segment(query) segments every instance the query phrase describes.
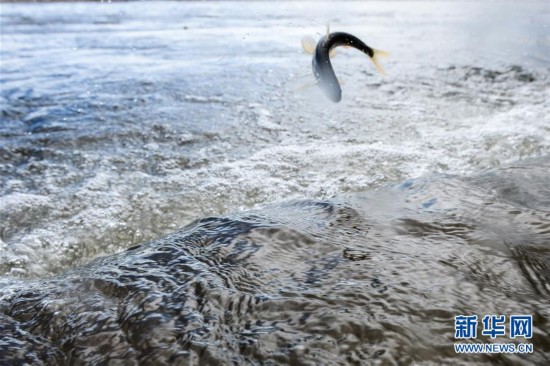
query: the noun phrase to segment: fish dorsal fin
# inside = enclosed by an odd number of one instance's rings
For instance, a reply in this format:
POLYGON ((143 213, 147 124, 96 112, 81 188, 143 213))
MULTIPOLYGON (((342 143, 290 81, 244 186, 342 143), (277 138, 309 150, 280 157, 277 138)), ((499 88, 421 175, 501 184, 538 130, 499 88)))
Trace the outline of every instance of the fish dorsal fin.
POLYGON ((313 37, 308 35, 309 36, 304 36, 301 41, 302 46, 305 52, 309 54, 313 54, 315 50, 315 45, 316 45, 315 41, 313 37))
MULTIPOLYGON (((329 57, 331 58, 335 57, 337 53, 335 48, 334 48, 329 51, 329 57)), ((328 37, 330 33, 330 24, 328 21, 326 24, 326 36, 328 37)))

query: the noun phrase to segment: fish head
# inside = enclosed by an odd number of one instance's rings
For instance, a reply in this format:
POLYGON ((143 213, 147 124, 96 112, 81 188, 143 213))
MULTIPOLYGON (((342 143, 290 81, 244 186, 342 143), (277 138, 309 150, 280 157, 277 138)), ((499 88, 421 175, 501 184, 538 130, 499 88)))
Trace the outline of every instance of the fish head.
POLYGON ((319 86, 325 95, 332 101, 337 103, 341 101, 342 95, 342 91, 338 80, 333 71, 329 61, 325 61, 319 62, 314 58, 312 65, 313 67, 313 72, 319 86))
POLYGON ((328 82, 330 83, 319 83, 319 85, 324 94, 333 102, 337 103, 341 101, 342 97, 342 93, 340 85, 338 83, 334 83, 328 82))

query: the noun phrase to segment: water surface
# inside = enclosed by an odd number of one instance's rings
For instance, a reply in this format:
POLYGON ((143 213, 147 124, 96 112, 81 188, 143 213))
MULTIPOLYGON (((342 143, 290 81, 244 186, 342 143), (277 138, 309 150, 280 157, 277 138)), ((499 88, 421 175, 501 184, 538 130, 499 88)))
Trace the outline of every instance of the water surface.
POLYGON ((546 364, 549 360, 549 234, 550 70, 549 5, 543 2, 530 5, 414 2, 324 3, 142 2, 134 3, 2 4, 1 20, 0 139, 0 310, 3 355, 28 357, 28 363, 81 363, 117 358, 126 362, 281 363, 505 363, 546 364), (453 316, 460 314, 526 313, 534 315, 534 355, 456 356, 453 347, 453 316), (310 57, 299 48, 302 35, 322 35, 328 20, 332 29, 353 33, 370 45, 393 53, 385 65, 388 76, 382 79, 359 51, 341 49, 332 63, 344 83, 342 103, 330 104, 317 88, 301 88, 312 81, 310 57))

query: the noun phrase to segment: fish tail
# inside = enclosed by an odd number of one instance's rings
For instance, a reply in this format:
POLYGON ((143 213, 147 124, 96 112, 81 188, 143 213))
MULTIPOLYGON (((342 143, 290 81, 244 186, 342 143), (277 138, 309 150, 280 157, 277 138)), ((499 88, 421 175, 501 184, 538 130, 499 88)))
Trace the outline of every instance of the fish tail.
POLYGON ((373 50, 373 55, 371 58, 371 60, 376 68, 380 74, 385 75, 385 72, 379 61, 379 58, 382 57, 386 58, 390 56, 391 55, 387 52, 382 50, 375 49, 371 49, 373 50))

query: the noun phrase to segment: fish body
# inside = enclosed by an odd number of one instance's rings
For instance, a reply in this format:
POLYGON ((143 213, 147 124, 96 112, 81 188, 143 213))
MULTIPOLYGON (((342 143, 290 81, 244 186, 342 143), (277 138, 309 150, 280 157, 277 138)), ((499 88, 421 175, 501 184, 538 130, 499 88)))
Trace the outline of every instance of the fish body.
POLYGON ((355 48, 368 55, 380 73, 384 73, 377 60, 377 56, 387 56, 386 52, 372 48, 367 45, 357 37, 348 33, 342 32, 329 33, 321 38, 318 42, 313 53, 312 66, 313 72, 318 84, 326 96, 333 102, 340 102, 342 95, 342 90, 331 63, 330 58, 333 49, 339 46, 346 46, 355 48))

